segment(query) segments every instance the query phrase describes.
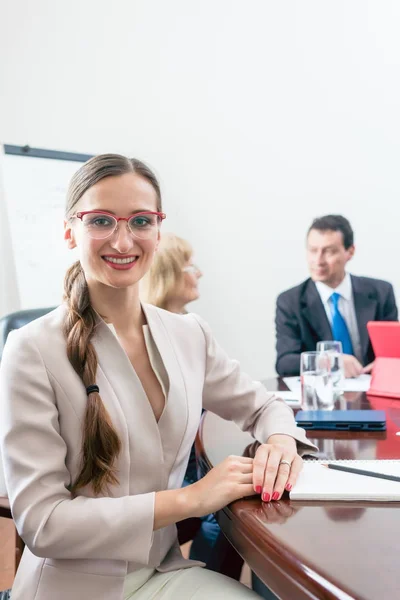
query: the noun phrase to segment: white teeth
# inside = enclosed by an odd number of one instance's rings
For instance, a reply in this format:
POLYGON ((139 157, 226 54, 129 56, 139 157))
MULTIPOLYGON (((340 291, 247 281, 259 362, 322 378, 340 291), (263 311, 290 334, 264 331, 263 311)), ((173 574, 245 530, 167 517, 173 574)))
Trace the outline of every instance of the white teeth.
POLYGON ((110 257, 103 257, 108 261, 117 264, 124 264, 131 263, 135 261, 136 261, 137 257, 125 258, 120 258, 122 259, 110 257))

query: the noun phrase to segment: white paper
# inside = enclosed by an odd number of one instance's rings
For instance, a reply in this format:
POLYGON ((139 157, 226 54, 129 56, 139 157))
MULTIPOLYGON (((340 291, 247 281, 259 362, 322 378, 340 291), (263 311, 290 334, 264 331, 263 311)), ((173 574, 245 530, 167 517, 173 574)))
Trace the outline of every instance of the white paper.
MULTIPOLYGON (((370 389, 371 375, 367 374, 363 374, 356 378, 345 378, 343 385, 340 386, 339 389, 345 392, 366 392, 370 389)), ((283 378, 283 382, 287 385, 290 391, 301 394, 301 386, 300 377, 295 376, 293 377, 287 377, 283 378)))
POLYGON ((281 398, 290 406, 296 408, 300 408, 301 406, 301 397, 300 392, 298 393, 290 391, 283 391, 277 390, 279 391, 274 392, 277 397, 281 398))
POLYGON ((296 376, 291 376, 293 377, 284 377, 282 381, 286 384, 290 391, 294 392, 298 392, 300 396, 301 394, 301 384, 300 377, 296 376))
POLYGON ((366 392, 370 389, 371 375, 367 374, 363 374, 356 378, 345 378, 343 385, 340 386, 340 389, 345 392, 366 392))
MULTIPOLYGON (((295 391, 287 390, 282 391, 280 390, 270 390, 268 387, 268 380, 260 381, 267 389, 270 393, 274 393, 278 397, 282 399, 290 406, 294 408, 301 408, 301 390, 300 383, 295 391)), ((288 385, 286 382, 286 379, 300 379, 297 377, 292 378, 286 378, 282 380, 288 385)))

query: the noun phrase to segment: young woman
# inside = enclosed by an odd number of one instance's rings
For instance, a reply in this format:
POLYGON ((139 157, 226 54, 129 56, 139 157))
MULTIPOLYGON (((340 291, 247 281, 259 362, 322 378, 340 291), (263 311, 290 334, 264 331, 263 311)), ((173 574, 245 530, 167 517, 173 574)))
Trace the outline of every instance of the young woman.
POLYGON ((177 541, 175 523, 185 518, 212 513, 236 499, 258 493, 264 500, 277 499, 295 483, 302 462, 298 453, 309 446, 303 431, 297 428, 290 408, 259 384, 251 381, 216 343, 207 324, 194 315, 177 315, 139 302, 138 284, 150 266, 160 238, 160 226, 163 219, 159 186, 154 175, 142 162, 117 155, 101 155, 85 163, 71 180, 66 208, 65 237, 68 248, 78 248, 80 260, 66 272, 64 304, 52 312, 9 335, 1 366, 0 438, 7 488, 17 529, 26 544, 13 589, 12 600, 108 600, 164 598, 242 598, 253 597, 253 591, 182 558, 177 541), (188 458, 203 406, 227 419, 232 419, 262 443, 254 459, 230 456, 197 483, 181 488, 188 458))

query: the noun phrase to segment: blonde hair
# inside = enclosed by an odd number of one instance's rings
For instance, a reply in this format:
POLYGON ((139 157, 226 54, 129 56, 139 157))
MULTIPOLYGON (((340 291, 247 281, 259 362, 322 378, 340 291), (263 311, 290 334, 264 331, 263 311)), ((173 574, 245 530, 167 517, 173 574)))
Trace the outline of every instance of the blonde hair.
POLYGON ((161 308, 166 309, 168 302, 182 278, 183 274, 182 270, 189 262, 193 254, 193 250, 190 244, 185 240, 171 233, 164 233, 161 238, 159 246, 153 260, 152 266, 141 282, 141 297, 143 301, 161 308))

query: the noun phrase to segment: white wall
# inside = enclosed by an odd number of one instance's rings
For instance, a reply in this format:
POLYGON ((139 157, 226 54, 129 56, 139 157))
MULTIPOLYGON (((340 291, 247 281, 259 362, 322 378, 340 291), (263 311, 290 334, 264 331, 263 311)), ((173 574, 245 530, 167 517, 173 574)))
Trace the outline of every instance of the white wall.
MULTIPOLYGON (((20 301, 14 257, 14 252, 9 250, 12 248, 12 239, 10 233, 9 218, 5 196, 3 176, 3 155, 0 149, 0 317, 13 311, 20 306, 20 301)), ((0 483, 0 496, 1 494, 1 481, 0 483)))
POLYGON ((168 228, 192 240, 198 262, 205 274, 201 283, 202 297, 195 307, 211 324, 221 343, 256 378, 274 373, 274 302, 278 292, 301 281, 307 275, 303 251, 305 230, 314 216, 329 212, 343 212, 355 227, 358 252, 352 267, 353 272, 390 279, 400 291, 399 251, 400 77, 400 5, 397 1, 338 0, 334 2, 257 0, 205 0, 196 3, 185 0, 93 0, 64 2, 9 0, 0 27, 0 81, 3 88, 0 124, 2 142, 90 153, 116 151, 142 157, 155 167, 163 183, 168 228))

